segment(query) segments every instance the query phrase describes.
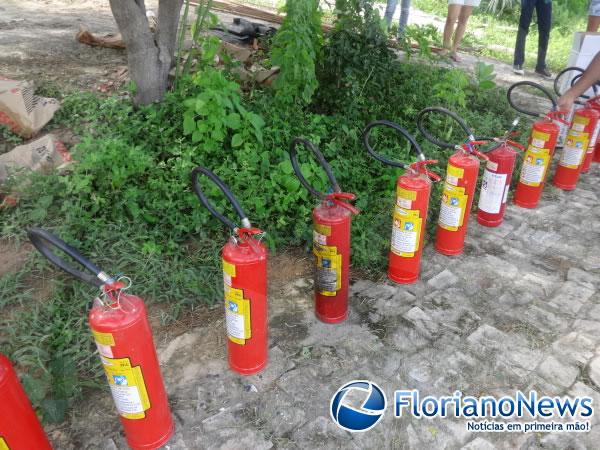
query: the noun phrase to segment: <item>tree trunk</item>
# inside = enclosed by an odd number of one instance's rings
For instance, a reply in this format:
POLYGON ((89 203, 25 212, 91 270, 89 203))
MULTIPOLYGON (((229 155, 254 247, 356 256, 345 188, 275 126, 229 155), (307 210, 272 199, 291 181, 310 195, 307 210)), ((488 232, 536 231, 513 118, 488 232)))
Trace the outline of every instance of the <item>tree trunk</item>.
POLYGON ((135 105, 146 105, 162 99, 168 87, 168 75, 173 64, 180 13, 183 0, 159 0, 158 23, 156 34, 151 33, 147 19, 144 0, 109 0, 112 12, 127 48, 127 53, 129 73, 136 86, 134 101, 135 105))

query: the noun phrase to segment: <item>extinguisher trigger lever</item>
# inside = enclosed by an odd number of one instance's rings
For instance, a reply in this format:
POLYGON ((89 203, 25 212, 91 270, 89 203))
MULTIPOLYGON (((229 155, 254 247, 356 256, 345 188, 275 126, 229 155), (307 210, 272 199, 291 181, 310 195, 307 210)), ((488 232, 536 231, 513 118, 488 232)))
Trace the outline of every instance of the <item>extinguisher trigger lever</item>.
POLYGON ((325 199, 330 202, 341 207, 346 209, 353 214, 359 214, 360 210, 347 202, 352 201, 356 199, 356 195, 352 193, 342 192, 334 192, 326 195, 325 199))
POLYGON ((426 166, 429 164, 437 164, 439 160, 429 160, 425 159, 425 160, 415 162, 410 165, 409 168, 411 171, 417 174, 424 174, 429 177, 432 181, 436 182, 441 181, 442 178, 436 173, 432 171, 428 170, 426 166))

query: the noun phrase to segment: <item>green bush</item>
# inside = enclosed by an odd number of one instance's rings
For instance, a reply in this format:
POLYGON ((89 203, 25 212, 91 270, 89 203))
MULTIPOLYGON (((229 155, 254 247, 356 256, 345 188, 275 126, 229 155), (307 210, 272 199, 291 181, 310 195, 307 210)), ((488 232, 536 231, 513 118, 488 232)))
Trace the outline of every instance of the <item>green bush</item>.
MULTIPOLYGON (((316 143, 330 162, 343 189, 357 194, 356 204, 362 211, 353 221, 352 265, 368 275, 379 276, 386 265, 395 179, 400 172, 369 158, 361 143, 361 131, 370 120, 386 119, 398 122, 416 134, 415 114, 427 105, 440 104, 456 109, 480 135, 500 135, 513 119, 502 90, 481 84, 491 79, 490 70, 482 67, 477 80, 457 71, 397 62, 380 43, 372 47, 363 34, 363 25, 357 22, 349 31, 340 30, 326 41, 319 64, 320 76, 314 103, 305 108, 298 103, 283 108, 273 91, 256 89, 245 96, 228 71, 207 66, 191 77, 181 78, 178 92, 169 93, 161 104, 134 109, 128 98, 75 94, 67 96, 53 124, 70 127, 83 138, 71 151, 76 162, 67 175, 32 176, 17 208, 0 211, 0 236, 24 239, 25 228, 34 225, 50 228, 112 274, 126 274, 134 280, 131 290, 149 302, 164 302, 164 322, 191 308, 221 300, 219 249, 229 234, 202 206, 190 189, 190 172, 196 164, 210 168, 231 186, 255 226, 265 229, 272 250, 288 246, 311 247, 311 211, 317 201, 297 182, 286 151, 292 138, 300 135, 316 143), (332 70, 341 81, 325 72, 330 62, 332 70)), ((0 277, 0 306, 23 311, 1 317, 0 350, 12 356, 26 371, 28 392, 47 420, 59 421, 82 388, 98 379, 100 372, 84 320, 95 292, 51 268, 41 257, 33 254, 20 272, 0 277), (31 286, 32 278, 53 279, 43 301, 35 301, 39 291, 31 286)), ((379 132, 372 137, 382 152, 408 162, 415 159, 405 144, 389 133, 379 132)), ((300 151, 303 173, 314 183, 325 189, 326 178, 315 162, 300 151)), ((442 174, 449 154, 423 142, 427 157, 440 159, 437 171, 442 174)), ((435 225, 441 184, 434 186, 429 223, 430 232, 435 225)), ((218 208, 233 213, 217 188, 208 186, 206 190, 218 208)), ((379 37, 375 15, 365 26, 379 37)))

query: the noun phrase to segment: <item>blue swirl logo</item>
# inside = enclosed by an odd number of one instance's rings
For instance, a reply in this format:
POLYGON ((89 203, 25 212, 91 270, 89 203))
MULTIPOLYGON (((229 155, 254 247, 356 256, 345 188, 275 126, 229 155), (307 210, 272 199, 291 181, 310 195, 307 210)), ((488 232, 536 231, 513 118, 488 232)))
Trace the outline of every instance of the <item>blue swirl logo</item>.
POLYGON ((375 426, 383 416, 387 403, 384 392, 375 383, 365 380, 354 380, 338 389, 331 400, 330 407, 330 413, 333 420, 341 428, 351 432, 363 432, 368 430, 375 426), (355 400, 359 398, 364 398, 364 400, 359 408, 350 405, 348 400, 355 400))

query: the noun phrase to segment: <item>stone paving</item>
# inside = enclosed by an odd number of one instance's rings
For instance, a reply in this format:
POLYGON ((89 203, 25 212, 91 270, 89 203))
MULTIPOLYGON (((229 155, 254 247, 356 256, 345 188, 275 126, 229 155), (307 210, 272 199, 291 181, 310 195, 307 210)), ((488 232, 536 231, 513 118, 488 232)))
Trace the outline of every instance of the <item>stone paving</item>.
MULTIPOLYGON (((389 404, 394 389, 418 389, 421 395, 451 395, 458 389, 465 395, 513 395, 516 389, 526 393, 535 388, 541 395, 590 395, 600 405, 600 216, 600 165, 594 165, 574 192, 566 193, 547 185, 540 207, 532 211, 509 205, 504 223, 496 229, 483 228, 472 217, 464 255, 449 258, 436 253, 430 243, 424 250, 421 281, 404 287, 387 282, 357 281, 352 282, 349 319, 341 325, 326 325, 314 319, 311 279, 297 279, 280 291, 270 293, 270 363, 263 373, 245 378, 229 371, 224 353, 223 324, 221 320, 193 329, 158 349, 178 429, 166 449, 374 448, 413 449, 533 449, 596 448, 600 435, 597 415, 590 419, 591 431, 584 433, 512 433, 468 432, 465 419, 394 418, 390 403, 382 422, 366 433, 350 433, 337 428, 327 411, 332 394, 343 384, 354 379, 374 380, 387 394, 389 404)), ((106 392, 99 396, 107 410, 79 413, 99 426, 93 437, 73 428, 74 448, 127 448, 106 392)))

